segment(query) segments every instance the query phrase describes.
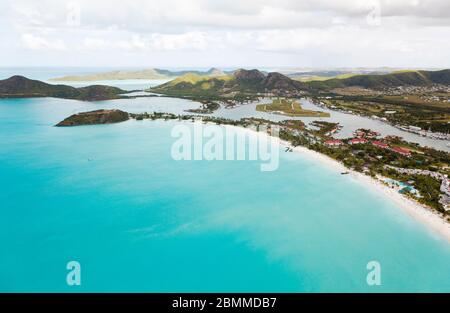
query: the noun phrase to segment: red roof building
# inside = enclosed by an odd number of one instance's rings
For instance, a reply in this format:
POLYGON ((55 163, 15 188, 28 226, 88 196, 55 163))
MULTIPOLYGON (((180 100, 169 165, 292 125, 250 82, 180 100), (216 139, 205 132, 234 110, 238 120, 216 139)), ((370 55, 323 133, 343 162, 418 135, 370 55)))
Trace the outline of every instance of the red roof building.
POLYGON ((411 155, 411 151, 409 149, 400 147, 392 147, 391 150, 392 151, 400 154, 404 156, 409 156, 411 155))
POLYGON ((330 147, 333 146, 339 146, 343 144, 344 143, 340 140, 335 139, 333 140, 329 140, 325 141, 325 145, 330 146, 330 147))
POLYGON ((388 149, 389 147, 389 145, 383 142, 379 141, 373 141, 372 143, 373 145, 384 149, 388 149))
POLYGON ((349 140, 349 144, 353 145, 354 144, 363 144, 368 142, 368 140, 364 138, 353 138, 349 140))

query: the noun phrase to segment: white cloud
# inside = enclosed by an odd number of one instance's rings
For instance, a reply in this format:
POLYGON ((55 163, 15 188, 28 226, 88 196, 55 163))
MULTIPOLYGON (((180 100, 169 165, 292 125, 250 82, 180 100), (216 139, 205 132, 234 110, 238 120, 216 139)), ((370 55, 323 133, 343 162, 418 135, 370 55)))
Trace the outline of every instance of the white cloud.
POLYGON ((68 20, 79 13, 80 17, 81 27, 98 28, 114 27, 137 31, 162 31, 185 30, 195 27, 222 28, 245 28, 256 29, 279 28, 296 28, 300 26, 330 26, 330 21, 337 18, 352 18, 358 21, 364 21, 366 16, 374 6, 380 6, 382 17, 406 17, 414 19, 416 23, 426 19, 429 24, 435 17, 440 25, 443 18, 450 18, 450 2, 446 0, 316 0, 248 0, 242 1, 220 0, 132 0, 128 1, 114 0, 72 0, 68 1, 54 0, 42 0, 38 2, 30 0, 8 0, 11 4, 12 10, 21 23, 30 25, 46 27, 66 27, 71 26, 68 20))
MULTIPOLYGON (((0 24, 10 23, 2 29, 2 48, 64 51, 70 59, 78 62, 82 65, 93 57, 103 60, 116 59, 125 62, 132 62, 123 57, 133 54, 133 62, 139 62, 137 57, 157 63, 170 63, 167 58, 178 53, 191 53, 197 60, 175 57, 172 66, 183 66, 182 61, 194 64, 208 61, 212 66, 230 57, 229 63, 250 62, 285 64, 292 61, 298 65, 316 65, 333 63, 363 65, 377 63, 381 65, 409 62, 418 66, 433 65, 449 66, 444 39, 450 37, 450 2, 446 0, 243 0, 237 1, 225 0, 47 0, 3 0, 2 6, 7 8, 0 11, 0 24), (21 47, 15 47, 16 37, 21 38, 21 47), (369 13, 374 14, 367 19, 369 13), (107 52, 109 58, 104 57, 107 52)), ((11 58, 19 58, 21 54, 3 53, 11 58)))
POLYGON ((129 52, 170 51, 175 50, 205 50, 210 47, 213 43, 217 41, 218 37, 211 36, 207 33, 197 32, 186 32, 188 33, 176 34, 165 34, 155 33, 147 36, 136 34, 130 36, 130 38, 125 37, 124 39, 114 41, 114 40, 107 41, 100 38, 86 38, 81 46, 78 50, 99 50, 120 49, 129 52))
POLYGON ((79 48, 79 50, 86 50, 91 51, 108 49, 110 47, 110 43, 107 41, 103 39, 97 38, 91 38, 89 37, 84 39, 82 44, 79 48))
POLYGON ((21 41, 23 45, 26 49, 37 50, 60 50, 58 51, 66 50, 66 46, 64 42, 61 40, 56 40, 52 41, 42 37, 36 36, 32 34, 26 33, 21 36, 21 41))

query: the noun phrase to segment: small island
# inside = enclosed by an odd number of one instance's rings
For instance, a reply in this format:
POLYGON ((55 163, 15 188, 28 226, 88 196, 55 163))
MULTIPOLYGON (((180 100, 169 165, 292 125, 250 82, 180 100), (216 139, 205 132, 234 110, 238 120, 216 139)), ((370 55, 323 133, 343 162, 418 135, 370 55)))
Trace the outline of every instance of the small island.
POLYGON ((111 109, 113 110, 106 110, 102 109, 88 112, 84 112, 73 115, 65 119, 56 125, 57 127, 68 126, 92 125, 103 124, 108 124, 117 123, 125 121, 129 119, 129 113, 119 110, 111 109))
POLYGON ((196 109, 189 109, 185 111, 191 113, 206 114, 210 114, 219 109, 221 105, 216 102, 210 101, 201 101, 202 104, 200 108, 196 109))
POLYGON ((303 109, 298 101, 294 100, 284 99, 274 99, 271 104, 260 104, 256 106, 256 110, 258 111, 279 114, 294 117, 330 117, 329 113, 319 111, 307 110, 303 109))

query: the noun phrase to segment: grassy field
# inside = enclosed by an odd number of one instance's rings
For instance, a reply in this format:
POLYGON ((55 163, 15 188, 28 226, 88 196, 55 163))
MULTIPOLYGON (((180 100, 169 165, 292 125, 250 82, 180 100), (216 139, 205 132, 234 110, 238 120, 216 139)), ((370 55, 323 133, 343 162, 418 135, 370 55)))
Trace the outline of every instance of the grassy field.
POLYGON ((301 107, 300 103, 294 100, 282 99, 276 99, 270 104, 261 104, 256 106, 256 110, 263 112, 276 113, 289 116, 296 117, 330 117, 329 113, 322 112, 320 111, 306 110, 301 107))

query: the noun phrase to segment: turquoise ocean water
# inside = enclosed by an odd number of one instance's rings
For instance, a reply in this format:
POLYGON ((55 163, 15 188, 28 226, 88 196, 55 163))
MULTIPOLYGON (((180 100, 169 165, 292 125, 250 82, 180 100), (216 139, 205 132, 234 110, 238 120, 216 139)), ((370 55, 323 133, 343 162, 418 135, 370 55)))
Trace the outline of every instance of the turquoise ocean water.
POLYGON ((253 161, 174 161, 169 153, 174 139, 169 135, 176 122, 129 121, 119 124, 56 129, 53 125, 72 113, 103 107, 117 107, 131 111, 147 111, 158 110, 178 112, 198 104, 174 99, 145 98, 92 103, 44 98, 0 100, 0 292, 37 292, 140 291, 157 292, 226 291, 315 292, 450 291, 450 244, 407 215, 380 194, 304 155, 280 151, 280 168, 273 172, 260 172, 260 163, 253 161), (381 264, 382 286, 367 286, 367 263, 373 259, 381 264), (81 264, 81 286, 68 286, 66 264, 73 259, 81 264))

